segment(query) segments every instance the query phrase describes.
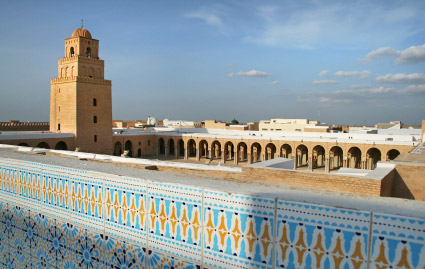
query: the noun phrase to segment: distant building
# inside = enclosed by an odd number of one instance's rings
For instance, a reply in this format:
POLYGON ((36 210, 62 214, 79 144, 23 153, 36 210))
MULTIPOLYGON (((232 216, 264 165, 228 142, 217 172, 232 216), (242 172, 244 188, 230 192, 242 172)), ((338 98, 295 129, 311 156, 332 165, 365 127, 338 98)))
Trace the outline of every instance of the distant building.
POLYGON ((261 120, 259 124, 259 131, 274 131, 297 132, 327 132, 330 126, 322 125, 317 121, 310 121, 307 119, 286 119, 278 118, 280 119, 261 120))
POLYGON ((202 128, 202 122, 198 121, 198 122, 193 121, 179 120, 174 120, 164 119, 163 121, 163 125, 164 127, 181 128, 202 128))

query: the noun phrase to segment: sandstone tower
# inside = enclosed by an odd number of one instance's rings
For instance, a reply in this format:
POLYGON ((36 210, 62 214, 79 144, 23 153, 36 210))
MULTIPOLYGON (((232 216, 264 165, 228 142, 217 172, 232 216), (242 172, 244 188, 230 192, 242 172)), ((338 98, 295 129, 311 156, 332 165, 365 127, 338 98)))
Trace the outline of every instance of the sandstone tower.
POLYGON ((104 80, 104 61, 99 58, 99 41, 92 38, 91 33, 82 27, 75 30, 70 38, 65 39, 65 54, 64 58, 58 60, 58 78, 51 79, 50 112, 50 132, 74 133, 75 137, 75 145, 82 151, 95 153, 112 154, 112 109, 111 80, 104 80))

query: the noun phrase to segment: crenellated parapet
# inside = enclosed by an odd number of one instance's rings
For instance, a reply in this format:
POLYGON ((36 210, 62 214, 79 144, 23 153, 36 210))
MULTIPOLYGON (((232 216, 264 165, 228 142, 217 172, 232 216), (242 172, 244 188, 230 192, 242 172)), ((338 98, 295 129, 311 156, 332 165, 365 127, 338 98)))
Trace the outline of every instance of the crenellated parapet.
POLYGON ((69 77, 57 78, 51 79, 51 85, 62 84, 60 83, 78 82, 89 83, 103 85, 107 85, 111 86, 112 85, 111 80, 107 80, 95 78, 86 77, 76 76, 72 76, 74 77, 69 77))
POLYGON ((75 55, 75 56, 58 59, 58 64, 68 64, 77 61, 81 63, 98 64, 104 65, 104 60, 102 60, 98 58, 90 58, 79 55, 75 55))

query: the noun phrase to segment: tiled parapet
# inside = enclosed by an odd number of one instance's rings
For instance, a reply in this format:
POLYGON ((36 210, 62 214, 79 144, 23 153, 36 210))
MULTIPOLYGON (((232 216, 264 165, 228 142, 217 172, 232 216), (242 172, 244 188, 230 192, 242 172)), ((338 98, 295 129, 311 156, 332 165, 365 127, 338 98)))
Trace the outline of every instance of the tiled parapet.
POLYGON ((103 197, 104 210, 105 232, 110 235, 130 241, 146 247, 147 243, 147 181, 137 179, 120 177, 111 175, 109 176, 104 175, 104 199, 103 197))
POLYGON ((222 268, 252 268, 256 267, 265 268, 272 268, 274 218, 275 200, 236 194, 205 190, 204 193, 204 225, 203 229, 204 237, 204 265, 222 268))
POLYGON ((374 213, 372 220, 372 230, 371 253, 370 260, 371 268, 425 268, 425 220, 421 219, 391 215, 374 213))
POLYGON ((202 230, 202 190, 197 188, 182 186, 175 184, 149 182, 148 186, 149 198, 148 202, 149 248, 172 254, 178 258, 184 259, 200 263, 202 259, 202 238, 201 234, 202 230))
POLYGON ((103 218, 104 212, 104 196, 105 196, 103 184, 103 179, 89 173, 83 174, 74 173, 69 175, 69 189, 65 195, 65 196, 69 196, 69 208, 72 222, 82 226, 85 226, 103 232, 104 228, 104 222, 103 218))
POLYGON ((290 202, 278 200, 277 209, 276 265, 276 267, 293 268, 367 268, 369 230, 370 224, 370 213, 368 212, 340 209, 331 207, 310 204, 290 202))

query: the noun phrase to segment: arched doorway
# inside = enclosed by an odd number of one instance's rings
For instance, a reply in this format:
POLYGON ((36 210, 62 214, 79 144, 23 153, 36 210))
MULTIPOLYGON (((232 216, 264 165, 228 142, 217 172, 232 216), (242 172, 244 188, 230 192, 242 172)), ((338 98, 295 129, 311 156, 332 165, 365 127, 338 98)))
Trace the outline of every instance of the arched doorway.
POLYGON ((329 170, 338 169, 343 166, 343 150, 339 146, 335 146, 331 148, 329 157, 330 159, 330 165, 329 170))
POLYGON ((292 157, 292 149, 290 145, 288 144, 284 144, 283 146, 282 144, 281 151, 281 155, 284 159, 285 158, 291 159, 292 157))
POLYGON ((221 145, 219 141, 215 140, 216 141, 213 141, 211 148, 211 158, 214 159, 220 159, 221 157, 221 145))
POLYGON ((55 150, 67 150, 67 146, 65 142, 63 141, 59 141, 55 146, 55 150))
POLYGON ((261 146, 260 144, 256 142, 257 143, 253 143, 251 147, 252 161, 252 163, 259 162, 261 161, 261 146))
POLYGON ((128 152, 127 156, 130 157, 132 157, 132 142, 129 140, 127 140, 125 144, 125 151, 129 151, 128 152))
POLYGON ((50 147, 48 143, 44 142, 40 142, 37 146, 37 148, 51 149, 50 148, 50 147))
POLYGON ((161 155, 165 155, 165 142, 163 138, 159 138, 158 141, 158 154, 161 155))
POLYGON ((349 149, 347 156, 347 167, 350 168, 356 168, 360 169, 361 167, 361 150, 357 147, 353 147, 349 149))
POLYGON ((366 168, 372 170, 376 168, 376 166, 377 162, 381 160, 381 153, 379 149, 375 148, 371 148, 367 151, 366 156, 366 168))
POLYGON ((174 140, 171 137, 168 141, 169 153, 170 156, 174 156, 175 152, 174 140))
POLYGON ((184 158, 184 141, 181 139, 179 139, 178 144, 178 156, 183 156, 184 158))
POLYGON ((325 156, 325 151, 324 147, 320 145, 316 145, 313 149, 312 154, 313 152, 312 161, 312 169, 322 168, 325 167, 325 161, 326 163, 325 156))
POLYGON ((229 161, 233 160, 234 156, 234 146, 232 142, 229 141, 225 143, 224 148, 224 156, 225 161, 229 161))
POLYGON ((121 156, 122 152, 122 146, 121 142, 117 141, 114 146, 114 156, 121 156))
POLYGON ((392 149, 388 151, 387 154, 387 160, 394 160, 400 153, 399 151, 395 149, 392 149))
POLYGON ((297 168, 304 167, 308 167, 308 149, 305 145, 301 144, 296 149, 296 166, 297 168))
POLYGON ((273 143, 269 143, 270 144, 267 144, 265 149, 266 153, 265 156, 265 160, 274 159, 275 157, 276 151, 276 147, 273 143))
POLYGON ((188 149, 188 157, 196 157, 196 144, 194 140, 192 139, 191 138, 188 142, 187 151, 188 149))
POLYGON ((199 143, 200 158, 207 158, 208 156, 208 142, 205 140, 201 140, 199 143))
POLYGON ((238 158, 238 162, 245 162, 249 159, 247 158, 248 156, 247 147, 246 143, 242 142, 240 142, 237 147, 238 158))

